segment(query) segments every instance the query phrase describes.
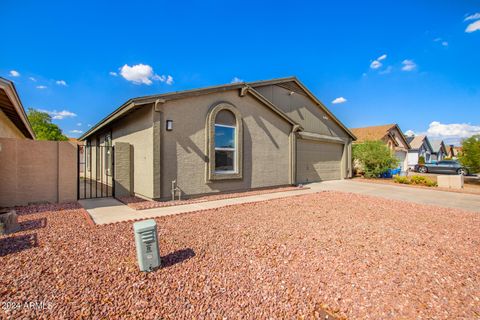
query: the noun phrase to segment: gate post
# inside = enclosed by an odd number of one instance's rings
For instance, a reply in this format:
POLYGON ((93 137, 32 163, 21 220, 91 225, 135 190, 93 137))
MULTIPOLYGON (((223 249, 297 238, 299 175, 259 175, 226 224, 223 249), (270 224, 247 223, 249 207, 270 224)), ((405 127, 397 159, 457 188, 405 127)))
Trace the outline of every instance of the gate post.
POLYGON ((123 142, 116 142, 114 148, 114 153, 113 158, 115 159, 113 163, 113 173, 112 173, 114 189, 115 196, 130 196, 133 191, 132 183, 133 181, 132 179, 131 146, 129 143, 123 142))

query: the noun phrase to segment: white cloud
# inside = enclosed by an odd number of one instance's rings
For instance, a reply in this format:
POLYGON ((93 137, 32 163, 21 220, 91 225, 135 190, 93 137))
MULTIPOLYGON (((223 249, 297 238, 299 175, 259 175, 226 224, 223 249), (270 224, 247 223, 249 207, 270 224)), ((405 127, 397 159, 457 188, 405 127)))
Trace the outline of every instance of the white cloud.
POLYGON ((42 89, 40 90, 45 89, 48 88, 46 87, 48 86, 40 85, 35 87, 38 89, 42 89))
POLYGON ((470 15, 465 18, 464 21, 475 20, 476 20, 480 19, 480 13, 477 13, 470 15))
POLYGON ((442 43, 442 47, 443 46, 447 47, 448 46, 448 42, 446 41, 442 41, 441 45, 442 43))
POLYGON ((393 67, 392 66, 388 66, 387 68, 381 71, 379 71, 379 74, 388 74, 392 72, 393 71, 393 67))
POLYGON ((121 69, 120 75, 127 80, 136 84, 141 84, 152 85, 152 79, 155 75, 152 67, 148 65, 140 64, 132 66, 125 64, 121 69))
POLYGON ((412 130, 408 130, 404 133, 405 135, 406 136, 415 136, 415 132, 412 130))
POLYGON ((36 78, 32 77, 29 77, 29 78, 31 81, 36 82, 37 81, 36 78))
POLYGON ((232 79, 230 83, 239 83, 244 82, 244 80, 237 77, 236 77, 232 78, 232 79))
POLYGON ((66 81, 62 80, 58 80, 57 79, 56 84, 62 86, 67 86, 67 85, 66 81))
POLYGON ((115 72, 111 71, 110 73, 109 71, 109 75, 117 77, 115 76, 118 76, 117 72, 115 72))
POLYGON ((52 111, 48 110, 42 110, 40 109, 39 111, 48 113, 52 118, 53 119, 60 120, 66 118, 72 118, 78 116, 74 113, 66 110, 59 111, 55 110, 52 111))
POLYGON ((465 123, 461 123, 443 124, 437 121, 434 121, 430 123, 429 127, 426 132, 429 137, 448 138, 467 138, 473 136, 471 135, 480 134, 480 125, 477 126, 465 123))
MULTIPOLYGON (((153 69, 150 65, 141 64, 130 66, 126 64, 120 69, 120 75, 127 80, 136 84, 142 84, 151 85, 153 80, 159 81, 165 83, 170 86, 174 81, 172 75, 159 75, 155 74, 153 69)), ((110 72, 110 75, 116 76, 116 72, 110 72)))
POLYGON ((75 134, 80 134, 84 132, 81 130, 71 130, 68 132, 75 134))
POLYGON ((335 98, 332 102, 332 104, 339 104, 347 102, 347 101, 348 100, 343 97, 339 97, 335 98))
POLYGON ((19 77, 20 75, 20 73, 19 72, 15 70, 12 70, 9 72, 10 76, 15 77, 19 77))
POLYGON ((379 57, 376 59, 379 61, 385 60, 387 58, 387 54, 384 54, 379 57))
POLYGON ((82 126, 82 123, 80 122, 76 124, 78 126, 82 126))
POLYGON ((416 65, 413 60, 404 59, 406 60, 402 61, 403 66, 402 69, 404 71, 413 71, 416 67, 416 65))
POLYGON ((382 63, 377 60, 375 60, 371 62, 370 67, 370 68, 375 69, 377 69, 381 67, 382 65, 382 63))
POLYGON ((469 24, 465 30, 465 32, 469 33, 473 33, 472 32, 480 30, 480 20, 474 22, 470 24, 469 24))

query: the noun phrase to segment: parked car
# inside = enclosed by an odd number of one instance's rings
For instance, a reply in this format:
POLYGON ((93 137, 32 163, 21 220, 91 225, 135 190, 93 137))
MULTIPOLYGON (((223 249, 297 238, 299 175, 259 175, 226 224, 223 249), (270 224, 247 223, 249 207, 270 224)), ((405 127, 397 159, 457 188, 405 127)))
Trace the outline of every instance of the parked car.
POLYGON ((449 174, 469 175, 469 169, 463 166, 457 161, 453 160, 442 160, 436 162, 426 163, 422 165, 415 165, 415 171, 422 173, 435 173, 449 174))

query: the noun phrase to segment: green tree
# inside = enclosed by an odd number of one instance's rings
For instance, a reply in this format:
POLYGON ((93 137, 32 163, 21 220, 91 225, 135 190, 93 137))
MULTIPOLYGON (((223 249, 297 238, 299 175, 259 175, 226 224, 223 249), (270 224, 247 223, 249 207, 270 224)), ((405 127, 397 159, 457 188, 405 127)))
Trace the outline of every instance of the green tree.
POLYGON ((27 111, 27 115, 33 130, 35 133, 37 140, 42 140, 65 141, 69 139, 63 134, 61 129, 57 125, 52 123, 52 118, 48 113, 39 111, 31 108, 27 111))
POLYGON ((399 162, 397 158, 392 153, 390 149, 381 141, 367 141, 360 144, 355 144, 353 147, 353 159, 359 162, 363 166, 365 177, 369 178, 378 177, 383 173, 387 172, 389 169, 393 169, 397 167, 399 162))
POLYGON ((463 166, 467 167, 471 173, 480 172, 480 135, 475 135, 471 137, 462 141, 462 152, 458 155, 459 160, 463 166))

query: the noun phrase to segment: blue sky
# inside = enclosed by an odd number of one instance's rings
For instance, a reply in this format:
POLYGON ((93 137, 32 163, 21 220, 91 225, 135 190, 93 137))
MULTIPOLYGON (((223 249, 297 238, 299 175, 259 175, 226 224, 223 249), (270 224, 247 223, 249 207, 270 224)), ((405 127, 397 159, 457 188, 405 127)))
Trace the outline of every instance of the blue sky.
POLYGON ((66 1, 2 1, 0 16, 4 29, 0 53, 0 75, 14 81, 25 106, 49 111, 67 135, 76 137, 131 97, 200 87, 231 82, 235 78, 248 81, 295 75, 349 127, 398 123, 402 129, 456 140, 480 131, 480 1, 403 1, 394 3, 385 1, 284 1, 158 1, 116 2, 84 1, 73 4, 66 1))

